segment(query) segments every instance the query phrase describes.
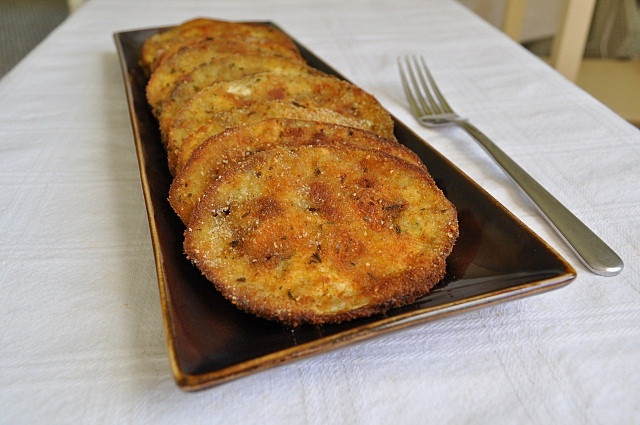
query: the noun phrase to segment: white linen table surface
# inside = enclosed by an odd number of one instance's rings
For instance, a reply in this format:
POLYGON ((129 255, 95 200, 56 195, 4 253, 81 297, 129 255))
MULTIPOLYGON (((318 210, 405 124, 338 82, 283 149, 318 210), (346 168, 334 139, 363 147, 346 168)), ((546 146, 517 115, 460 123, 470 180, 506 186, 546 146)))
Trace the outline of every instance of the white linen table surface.
POLYGON ((627 424, 640 423, 640 132, 458 3, 447 0, 210 1, 90 0, 60 26, 0 82, 0 423, 299 424, 351 423, 627 424), (198 16, 237 20, 271 20, 365 90, 468 174, 576 267, 578 279, 563 289, 416 326, 249 376, 196 393, 182 392, 174 383, 169 366, 151 243, 121 73, 112 37, 113 32, 174 24, 198 16), (410 116, 397 73, 397 55, 423 54, 452 105, 481 129, 623 257, 626 269, 616 278, 599 277, 587 271, 508 178, 466 134, 456 129, 435 131, 420 127, 410 116))

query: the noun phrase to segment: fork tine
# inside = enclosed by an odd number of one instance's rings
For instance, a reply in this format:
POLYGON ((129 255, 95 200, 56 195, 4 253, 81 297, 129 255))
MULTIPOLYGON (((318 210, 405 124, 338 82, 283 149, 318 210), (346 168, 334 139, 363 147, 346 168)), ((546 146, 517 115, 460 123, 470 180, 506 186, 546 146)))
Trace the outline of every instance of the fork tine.
POLYGON ((423 125, 433 127, 440 127, 454 124, 456 122, 466 121, 465 119, 458 116, 449 105, 440 91, 433 77, 426 64, 424 57, 415 55, 411 57, 397 58, 397 62, 403 88, 413 114, 423 125))
MULTIPOLYGON (((429 113, 440 114, 444 112, 444 108, 442 108, 434 98, 430 86, 427 82, 425 78, 425 74, 423 69, 420 65, 416 56, 413 56, 413 68, 414 68, 419 80, 420 86, 428 101, 431 106, 429 109, 429 113)), ((413 81, 416 86, 416 91, 418 84, 416 80, 413 81)), ((424 59, 421 57, 423 65, 424 65, 424 59)), ((433 79, 429 79, 433 83, 433 79)))
POLYGON ((452 109, 440 91, 427 65, 423 56, 420 56, 422 66, 421 70, 422 69, 426 75, 433 90, 438 100, 443 111, 447 113, 453 113, 452 109))
POLYGON ((416 99, 409 85, 407 77, 406 72, 403 68, 402 63, 400 58, 398 58, 397 61, 399 71, 402 83, 403 88, 413 114, 417 117, 424 115, 423 111, 419 107, 416 99))
POLYGON ((426 115, 430 115, 434 113, 433 104, 429 105, 425 99, 420 89, 420 84, 419 84, 415 74, 414 69, 408 56, 405 56, 405 65, 407 69, 413 89, 413 92, 422 109, 420 116, 426 115))

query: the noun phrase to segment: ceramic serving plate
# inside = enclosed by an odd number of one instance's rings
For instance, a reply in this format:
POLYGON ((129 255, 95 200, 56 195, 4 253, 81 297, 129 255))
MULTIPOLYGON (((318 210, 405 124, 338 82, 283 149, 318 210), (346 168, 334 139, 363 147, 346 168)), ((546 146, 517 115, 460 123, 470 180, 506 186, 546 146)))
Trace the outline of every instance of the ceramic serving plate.
MULTIPOLYGON (((570 265, 481 188, 399 121, 395 121, 396 138, 419 155, 439 186, 455 205, 459 216, 460 236, 449 259, 446 276, 429 294, 411 305, 391 310, 384 314, 338 324, 319 326, 304 325, 292 328, 242 312, 221 296, 186 258, 182 248, 184 226, 172 210, 167 200, 171 178, 157 123, 146 101, 144 91, 146 79, 137 62, 143 41, 163 28, 155 28, 114 33, 123 74, 155 257, 160 295, 171 366, 177 385, 186 390, 194 390, 217 384, 304 357, 310 356, 409 326, 561 287, 574 279, 576 274, 570 265)), ((298 45, 309 64, 325 72, 342 77, 307 49, 298 45)))

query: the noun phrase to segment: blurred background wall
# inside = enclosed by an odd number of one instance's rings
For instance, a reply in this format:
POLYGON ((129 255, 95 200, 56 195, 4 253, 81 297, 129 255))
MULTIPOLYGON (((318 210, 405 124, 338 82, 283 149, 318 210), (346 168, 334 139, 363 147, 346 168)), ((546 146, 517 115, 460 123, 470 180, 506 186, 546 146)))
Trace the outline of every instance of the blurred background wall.
POLYGON ((69 10, 66 0, 0 0, 0 77, 6 73, 26 55, 68 16, 69 10))

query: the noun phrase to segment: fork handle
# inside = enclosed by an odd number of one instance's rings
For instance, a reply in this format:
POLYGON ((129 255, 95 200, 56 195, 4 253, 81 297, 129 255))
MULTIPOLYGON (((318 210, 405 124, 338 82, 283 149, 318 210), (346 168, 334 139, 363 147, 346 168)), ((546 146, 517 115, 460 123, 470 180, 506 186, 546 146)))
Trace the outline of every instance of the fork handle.
POLYGON ((468 121, 459 121, 458 125, 464 129, 481 144, 484 148, 496 161, 501 167, 522 189, 539 209, 547 220, 558 233, 568 244, 586 266, 594 273, 605 276, 615 276, 623 270, 623 261, 613 250, 525 171, 478 129, 468 121))

